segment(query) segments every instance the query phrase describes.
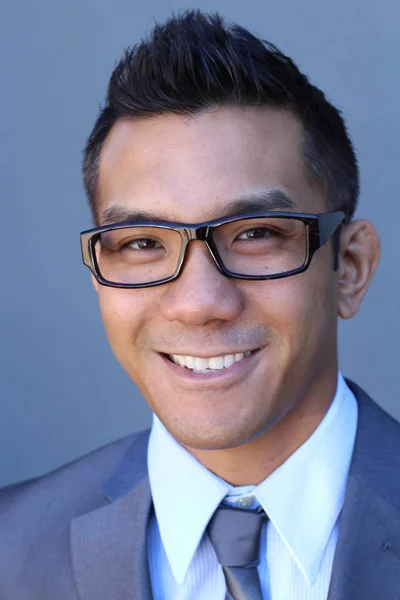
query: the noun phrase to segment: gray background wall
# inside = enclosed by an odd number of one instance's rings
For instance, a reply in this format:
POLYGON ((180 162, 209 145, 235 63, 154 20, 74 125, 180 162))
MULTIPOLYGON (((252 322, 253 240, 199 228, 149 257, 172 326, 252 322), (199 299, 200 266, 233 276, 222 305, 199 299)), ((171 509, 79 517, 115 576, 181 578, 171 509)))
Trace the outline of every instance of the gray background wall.
POLYGON ((344 112, 358 153, 362 176, 362 198, 358 214, 374 221, 383 239, 383 261, 361 312, 353 321, 340 324, 341 369, 361 384, 390 412, 400 419, 398 352, 400 333, 398 310, 400 286, 400 254, 397 247, 400 216, 398 173, 399 169, 400 131, 399 29, 400 3, 396 0, 297 0, 261 1, 199 0, 199 4, 149 0, 145 3, 132 0, 0 0, 0 147, 1 201, 0 388, 0 485, 45 472, 110 440, 150 424, 150 412, 141 396, 116 362, 106 341, 88 271, 82 266, 77 233, 91 224, 82 188, 80 172, 81 150, 104 96, 108 77, 123 48, 138 41, 144 32, 175 10, 193 7, 218 11, 282 47, 344 112))

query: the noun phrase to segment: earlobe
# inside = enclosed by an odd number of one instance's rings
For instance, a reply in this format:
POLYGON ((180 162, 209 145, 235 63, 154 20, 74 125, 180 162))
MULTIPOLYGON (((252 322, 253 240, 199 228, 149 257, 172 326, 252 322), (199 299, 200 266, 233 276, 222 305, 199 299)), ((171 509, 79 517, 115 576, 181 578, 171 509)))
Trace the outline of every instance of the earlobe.
POLYGON ((362 301, 365 296, 380 259, 380 242, 379 237, 373 225, 368 221, 363 219, 351 223, 343 228, 341 239, 340 264, 339 269, 339 295, 338 314, 344 319, 350 318, 359 312, 362 301))

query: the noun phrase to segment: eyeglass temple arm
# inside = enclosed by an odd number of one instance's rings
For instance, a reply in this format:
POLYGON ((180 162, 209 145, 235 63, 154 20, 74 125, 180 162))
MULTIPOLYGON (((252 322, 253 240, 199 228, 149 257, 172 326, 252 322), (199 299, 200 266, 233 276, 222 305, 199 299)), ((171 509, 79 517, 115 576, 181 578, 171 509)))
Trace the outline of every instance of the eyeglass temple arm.
POLYGON ((336 231, 343 222, 345 218, 345 213, 341 211, 319 215, 318 214, 319 236, 319 245, 322 246, 325 244, 336 231))

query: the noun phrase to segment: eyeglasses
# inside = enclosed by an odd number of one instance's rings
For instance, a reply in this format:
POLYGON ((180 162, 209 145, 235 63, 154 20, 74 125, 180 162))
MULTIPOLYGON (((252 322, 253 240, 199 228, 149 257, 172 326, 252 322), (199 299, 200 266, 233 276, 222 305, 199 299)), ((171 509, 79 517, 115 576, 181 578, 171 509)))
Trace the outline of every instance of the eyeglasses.
POLYGON ((83 261, 101 285, 122 288, 141 288, 154 286, 169 282, 179 277, 183 269, 188 244, 195 240, 204 241, 218 269, 227 277, 248 280, 263 280, 283 278, 307 271, 314 254, 339 229, 345 218, 344 212, 314 214, 275 211, 251 213, 195 224, 187 224, 164 221, 136 221, 119 223, 83 231, 80 236, 83 261))

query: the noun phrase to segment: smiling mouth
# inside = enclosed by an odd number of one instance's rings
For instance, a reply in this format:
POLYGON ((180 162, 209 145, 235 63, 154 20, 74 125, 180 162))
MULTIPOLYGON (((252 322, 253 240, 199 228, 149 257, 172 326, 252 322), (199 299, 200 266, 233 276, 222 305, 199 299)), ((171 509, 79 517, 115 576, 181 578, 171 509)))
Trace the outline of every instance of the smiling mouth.
POLYGON ((167 359, 183 368, 187 369, 194 373, 206 373, 222 371, 241 361, 258 351, 260 349, 255 349, 255 350, 206 358, 185 355, 165 354, 167 359))

